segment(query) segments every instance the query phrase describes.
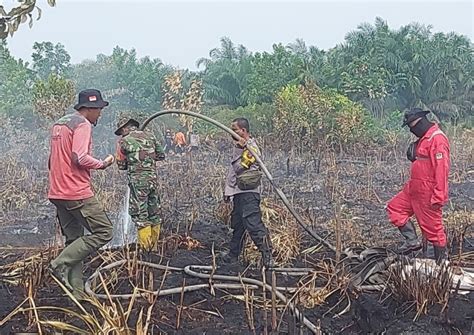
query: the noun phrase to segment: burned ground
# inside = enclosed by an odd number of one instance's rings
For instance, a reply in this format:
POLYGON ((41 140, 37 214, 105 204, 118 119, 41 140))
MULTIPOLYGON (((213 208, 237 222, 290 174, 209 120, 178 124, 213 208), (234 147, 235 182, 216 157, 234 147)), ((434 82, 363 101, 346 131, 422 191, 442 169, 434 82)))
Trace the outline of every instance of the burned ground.
MULTIPOLYGON (((275 179, 304 218, 306 223, 332 243, 340 236, 343 247, 393 247, 399 236, 387 221, 383 206, 400 188, 407 175, 409 164, 402 159, 369 152, 357 155, 339 155, 329 153, 315 157, 293 153, 275 152, 270 154, 268 150, 265 159, 275 179)), ((164 225, 163 240, 167 242, 159 253, 149 256, 152 261, 177 267, 189 265, 212 265, 212 249, 217 253, 225 249, 231 232, 223 220, 226 214, 219 205, 222 195, 225 155, 208 151, 204 157, 170 157, 169 161, 160 167, 162 184, 164 225), (183 236, 188 236, 201 244, 189 251, 183 236)), ((430 305, 427 313, 415 318, 417 310, 412 301, 400 301, 387 292, 362 293, 352 298, 350 307, 343 315, 337 316, 348 306, 343 293, 339 290, 308 309, 301 301, 296 304, 308 319, 320 328, 322 333, 363 334, 367 333, 404 334, 468 334, 473 331, 474 312, 472 305, 474 295, 451 295, 446 309, 438 304, 430 305)), ((262 292, 255 292, 251 319, 242 290, 204 289, 197 291, 160 297, 153 305, 149 321, 148 333, 191 334, 250 334, 263 332, 265 325, 271 332, 271 311, 264 312, 258 297, 262 292)), ((12 213, 5 214, 10 219, 0 229, 2 244, 0 263, 4 265, 36 253, 54 240, 55 222, 51 206, 45 203, 33 207, 16 221, 12 213)), ((450 187, 451 201, 446 210, 445 220, 451 241, 463 241, 463 253, 469 256, 473 249, 473 167, 463 162, 472 158, 472 149, 457 150, 459 160, 454 164, 450 187)), ((97 192, 114 220, 118 219, 126 187, 118 182, 124 178, 115 169, 106 177, 96 177, 97 192)), ((38 286, 33 287, 35 306, 59 306, 78 311, 77 307, 45 273, 38 286)), ((4 319, 12 311, 28 296, 24 284, 16 286, 2 281, 0 288, 0 319, 4 319)), ((176 272, 169 273, 162 285, 163 271, 146 269, 143 273, 153 273, 154 289, 177 287, 207 282, 176 272)), ((26 312, 18 314, 0 326, 0 334, 24 331, 36 331, 37 327, 34 316, 26 312)), ((334 259, 335 255, 322 248, 300 255, 285 266, 304 267, 316 267, 325 259, 334 259)), ((308 332, 287 310, 277 309, 278 333, 308 332)), ((231 267, 218 262, 217 274, 243 275, 250 278, 263 279, 257 266, 246 266, 246 262, 231 267)), ((124 256, 122 250, 102 251, 102 257, 91 258, 86 270, 88 276, 104 261, 110 262, 124 256)), ((42 320, 59 320, 84 327, 76 317, 55 312, 39 312, 42 320)), ((140 310, 146 314, 149 302, 137 301, 128 320, 129 329, 137 328, 140 310)), ((121 273, 113 288, 114 293, 130 293, 131 287, 126 273, 121 273)), ((279 274, 277 278, 277 286, 296 286, 300 278, 279 274)), ((274 204, 281 204, 271 189, 271 185, 264 181, 264 198, 274 204)), ((301 252, 318 244, 302 233, 301 252)), ((452 243, 452 254, 459 254, 459 244, 452 243)), ((95 306, 88 304, 87 308, 99 315, 95 306)), ((129 302, 122 302, 125 310, 129 302)), ((39 267, 46 265, 46 258, 39 267)), ((52 329, 43 324, 43 329, 52 329)))

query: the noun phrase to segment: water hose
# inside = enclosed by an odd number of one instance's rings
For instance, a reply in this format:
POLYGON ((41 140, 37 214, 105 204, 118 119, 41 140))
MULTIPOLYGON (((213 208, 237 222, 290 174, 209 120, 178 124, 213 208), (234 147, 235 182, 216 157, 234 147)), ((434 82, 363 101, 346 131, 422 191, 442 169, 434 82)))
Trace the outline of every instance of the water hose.
MULTIPOLYGON (((111 298, 129 300, 138 294, 104 294, 96 293, 92 288, 92 281, 96 280, 101 274, 104 271, 121 266, 128 262, 128 260, 122 259, 111 263, 105 266, 98 268, 87 280, 85 284, 85 290, 88 295, 96 297, 96 298, 105 300, 111 298)), ((199 284, 197 285, 193 285, 168 289, 163 289, 158 291, 148 292, 153 295, 164 296, 183 292, 195 291, 201 289, 210 288, 210 284, 199 284)), ((137 261, 137 265, 141 265, 161 270, 175 272, 185 272, 185 268, 180 268, 142 261, 137 261)), ((245 287, 241 284, 225 284, 217 283, 212 285, 214 288, 233 289, 241 289, 245 287)), ((312 270, 307 268, 292 268, 292 274, 301 276, 307 274, 312 270)), ((298 289, 291 287, 276 287, 276 290, 292 293, 298 289)), ((274 272, 280 272, 286 274, 288 270, 287 268, 276 268, 274 272)), ((252 285, 244 285, 248 288, 256 289, 260 286, 252 285)), ((192 269, 198 267, 197 265, 191 265, 192 269)), ((236 279, 241 277, 232 277, 236 279)))
MULTIPOLYGON (((332 251, 336 252, 336 248, 317 234, 304 223, 302 218, 295 210, 281 189, 276 184, 272 176, 266 167, 261 158, 251 147, 251 146, 244 145, 252 154, 256 159, 260 167, 270 182, 276 192, 284 204, 296 220, 299 225, 312 237, 318 241, 319 243, 324 245, 332 251)), ((231 129, 211 118, 201 114, 193 112, 176 109, 167 109, 155 113, 146 119, 143 123, 140 128, 142 130, 154 119, 160 116, 171 114, 182 114, 198 118, 206 121, 220 128, 230 134, 235 139, 239 141, 243 139, 231 129)))
POLYGON ((184 268, 184 272, 190 276, 197 277, 203 279, 208 279, 228 281, 233 281, 245 283, 258 286, 267 290, 274 293, 284 304, 287 304, 290 309, 294 313, 298 320, 301 320, 308 329, 315 334, 319 334, 320 330, 300 312, 298 308, 290 301, 277 289, 274 290, 272 286, 261 281, 255 279, 242 277, 213 274, 212 275, 194 271, 193 269, 198 269, 210 271, 214 268, 211 266, 189 265, 184 268))
MULTIPOLYGON (((286 292, 296 291, 296 288, 282 287, 274 287, 261 281, 255 279, 238 276, 233 276, 214 274, 210 274, 194 271, 201 270, 211 271, 213 266, 189 265, 183 268, 171 267, 167 265, 158 264, 141 261, 137 261, 137 265, 142 265, 161 270, 183 272, 192 277, 203 279, 236 282, 236 284, 228 283, 199 284, 160 290, 144 293, 153 295, 164 296, 174 294, 178 294, 207 288, 236 289, 240 289, 249 288, 253 289, 262 288, 274 293, 276 297, 286 304, 299 320, 313 333, 318 333, 318 328, 305 317, 299 310, 281 291, 288 291, 286 292)), ((123 299, 128 300, 141 295, 140 293, 128 294, 102 294, 94 292, 91 286, 91 282, 100 276, 103 271, 122 266, 129 260, 123 259, 98 268, 88 279, 85 284, 85 292, 89 295, 103 300, 110 299, 123 299)), ((295 272, 299 272, 302 276, 307 273, 307 268, 291 269, 295 272)), ((284 268, 276 270, 283 272, 289 270, 284 268)))

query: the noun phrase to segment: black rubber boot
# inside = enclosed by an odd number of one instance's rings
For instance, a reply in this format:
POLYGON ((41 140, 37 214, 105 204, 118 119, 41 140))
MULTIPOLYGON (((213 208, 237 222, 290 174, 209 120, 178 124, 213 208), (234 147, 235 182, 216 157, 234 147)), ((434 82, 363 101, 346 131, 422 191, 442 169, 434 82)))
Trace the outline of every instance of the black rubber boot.
POLYGON ((442 247, 438 246, 433 246, 435 257, 436 262, 438 265, 442 263, 443 261, 447 260, 447 250, 446 246, 442 247))
POLYGON ((400 232, 405 239, 404 243, 398 248, 398 252, 403 254, 418 250, 422 247, 421 246, 419 242, 413 222, 409 221, 403 226, 398 228, 400 232))
POLYGON ((274 262, 272 256, 271 250, 266 250, 261 252, 262 256, 262 264, 266 269, 270 269, 274 267, 274 262))
POLYGON ((222 262, 227 263, 225 264, 230 264, 237 263, 238 261, 238 255, 234 255, 233 253, 229 252, 225 252, 221 254, 221 258, 222 262))

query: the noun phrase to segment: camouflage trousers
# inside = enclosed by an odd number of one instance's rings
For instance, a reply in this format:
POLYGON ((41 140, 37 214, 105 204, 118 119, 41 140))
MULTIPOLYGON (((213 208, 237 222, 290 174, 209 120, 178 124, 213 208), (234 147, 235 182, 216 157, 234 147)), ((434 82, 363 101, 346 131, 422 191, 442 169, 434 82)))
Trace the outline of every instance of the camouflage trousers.
POLYGON ((160 224, 160 219, 159 215, 160 207, 160 199, 157 193, 157 184, 156 180, 144 180, 134 181, 130 180, 129 184, 130 190, 129 209, 129 213, 133 222, 139 229, 147 226, 160 224))

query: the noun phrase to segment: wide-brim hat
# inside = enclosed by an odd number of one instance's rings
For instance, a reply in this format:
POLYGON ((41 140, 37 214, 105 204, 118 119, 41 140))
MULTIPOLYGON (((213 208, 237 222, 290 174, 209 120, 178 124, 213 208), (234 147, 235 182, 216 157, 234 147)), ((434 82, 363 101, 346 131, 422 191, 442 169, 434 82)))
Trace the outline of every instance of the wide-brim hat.
POLYGON ((75 110, 79 110, 83 107, 90 108, 103 108, 109 105, 109 102, 103 100, 102 96, 100 91, 95 89, 88 89, 80 92, 78 96, 78 102, 74 107, 75 110))
POLYGON ((122 129, 129 126, 134 126, 138 128, 139 126, 139 122, 132 118, 129 119, 121 121, 117 124, 117 129, 114 133, 115 135, 120 136, 121 134, 122 129))
POLYGON ((403 120, 402 127, 407 125, 413 121, 421 117, 425 116, 431 112, 432 111, 426 110, 424 110, 420 108, 411 108, 405 112, 403 120))

